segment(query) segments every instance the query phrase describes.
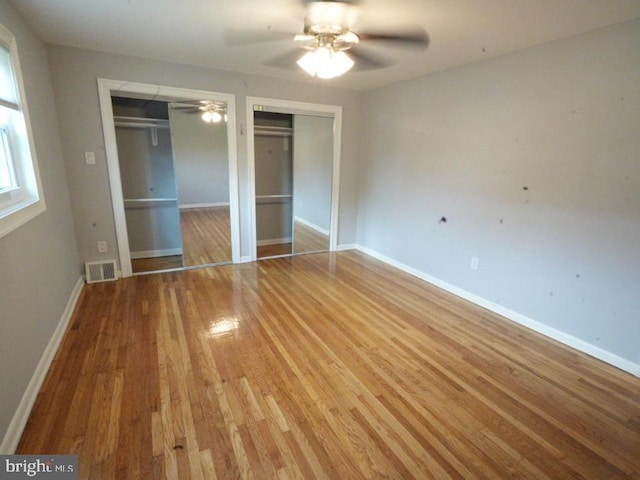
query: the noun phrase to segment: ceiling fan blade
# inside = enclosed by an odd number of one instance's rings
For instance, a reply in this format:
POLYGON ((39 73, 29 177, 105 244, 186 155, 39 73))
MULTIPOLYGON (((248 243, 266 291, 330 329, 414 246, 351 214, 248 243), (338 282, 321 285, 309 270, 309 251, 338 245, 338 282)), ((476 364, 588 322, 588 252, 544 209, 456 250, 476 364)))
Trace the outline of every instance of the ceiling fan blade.
POLYGON ((259 30, 226 29, 223 34, 223 40, 226 46, 242 46, 273 41, 290 40, 294 39, 295 33, 271 30, 272 29, 259 30))
POLYGON ((173 105, 172 110, 177 110, 189 112, 195 112, 202 111, 201 109, 197 107, 181 106, 174 106, 173 105))
POLYGON ((426 31, 419 27, 414 27, 409 30, 395 33, 385 32, 358 32, 361 41, 381 41, 393 43, 396 46, 426 50, 429 45, 429 37, 426 31))
POLYGON ((300 48, 296 48, 278 56, 273 58, 263 63, 265 66, 269 66, 277 68, 288 69, 293 69, 296 67, 296 63, 304 54, 306 51, 300 48))
POLYGON ((355 47, 344 52, 353 59, 355 63, 353 69, 355 71, 366 71, 382 69, 393 65, 393 61, 385 57, 369 52, 363 51, 361 47, 355 47))

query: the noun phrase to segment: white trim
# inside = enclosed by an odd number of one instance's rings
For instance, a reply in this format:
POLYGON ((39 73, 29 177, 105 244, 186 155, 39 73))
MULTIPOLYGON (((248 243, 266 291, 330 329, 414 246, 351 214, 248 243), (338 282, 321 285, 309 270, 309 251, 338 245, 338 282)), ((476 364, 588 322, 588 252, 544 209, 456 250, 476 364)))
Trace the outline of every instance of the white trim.
POLYGON ((130 251, 131 259, 151 258, 169 256, 180 255, 184 254, 182 248, 175 248, 173 249, 156 250, 138 251, 130 251))
POLYGON ((298 216, 294 217, 294 223, 296 222, 300 223, 305 226, 312 229, 321 234, 328 236, 330 235, 330 230, 325 229, 302 218, 298 216))
POLYGON ((191 204, 187 204, 179 205, 179 209, 181 210, 185 209, 206 208, 224 207, 228 207, 230 206, 230 202, 219 202, 217 203, 205 203, 191 204))
POLYGON ((111 97, 112 92, 122 95, 127 93, 147 96, 158 99, 203 100, 218 100, 227 103, 227 130, 229 173, 229 197, 232 255, 232 263, 240 263, 239 189, 238 180, 235 99, 235 95, 231 94, 114 80, 98 78, 97 82, 109 178, 121 273, 124 278, 132 275, 131 260, 131 254, 128 242, 118 155, 111 97))
POLYGON ((40 389, 66 331, 85 283, 84 277, 80 276, 76 283, 56 328, 43 353, 39 362, 26 388, 0 445, 0 454, 14 454, 19 442, 40 389))
POLYGON ((256 241, 256 245, 259 246, 266 246, 270 245, 283 244, 292 242, 292 237, 284 237, 282 238, 276 238, 260 240, 256 241))
POLYGON ((337 246, 336 251, 345 251, 349 250, 358 249, 357 245, 355 244, 342 244, 337 246))
POLYGON ((623 370, 640 378, 640 364, 631 361, 576 337, 540 322, 460 288, 450 284, 430 275, 392 259, 360 245, 355 245, 356 249, 366 254, 451 293, 541 334, 623 370))
POLYGON ((246 256, 241 256, 239 264, 240 263, 249 263, 253 261, 254 261, 250 255, 246 256))
POLYGON ((262 107, 261 111, 272 111, 280 113, 295 113, 311 115, 330 116, 334 118, 332 185, 331 214, 329 251, 335 251, 337 247, 339 210, 340 167, 341 153, 342 119, 342 106, 309 103, 269 98, 248 96, 246 100, 247 124, 247 156, 249 164, 249 173, 247 194, 250 211, 250 228, 249 249, 253 260, 257 260, 256 216, 255 173, 254 106, 262 107))

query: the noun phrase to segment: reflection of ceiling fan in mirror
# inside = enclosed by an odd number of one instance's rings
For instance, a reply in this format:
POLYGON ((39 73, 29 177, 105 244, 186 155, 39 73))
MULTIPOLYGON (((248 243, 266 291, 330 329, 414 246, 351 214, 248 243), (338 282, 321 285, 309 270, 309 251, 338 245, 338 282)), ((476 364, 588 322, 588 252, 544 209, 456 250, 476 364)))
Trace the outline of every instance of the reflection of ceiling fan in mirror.
POLYGON ((353 31, 351 27, 357 18, 361 8, 358 1, 350 0, 321 0, 317 1, 299 0, 306 6, 303 32, 298 34, 274 31, 267 27, 267 31, 229 30, 225 31, 225 43, 230 46, 237 46, 262 43, 266 41, 290 39, 297 43, 299 48, 265 63, 270 66, 288 68, 295 62, 310 75, 322 78, 331 78, 339 76, 350 70, 355 65, 358 70, 373 70, 387 67, 393 64, 391 60, 373 52, 367 52, 363 44, 373 45, 378 41, 394 47, 412 48, 425 51, 429 43, 428 35, 423 28, 416 26, 370 32, 365 30, 353 31), (307 51, 300 57, 300 49, 307 51))
POLYGON ((181 101, 171 103, 171 108, 175 110, 179 110, 186 113, 197 114, 201 116, 202 120, 208 123, 219 123, 222 121, 227 122, 227 107, 226 103, 219 101, 201 100, 203 101, 181 101))

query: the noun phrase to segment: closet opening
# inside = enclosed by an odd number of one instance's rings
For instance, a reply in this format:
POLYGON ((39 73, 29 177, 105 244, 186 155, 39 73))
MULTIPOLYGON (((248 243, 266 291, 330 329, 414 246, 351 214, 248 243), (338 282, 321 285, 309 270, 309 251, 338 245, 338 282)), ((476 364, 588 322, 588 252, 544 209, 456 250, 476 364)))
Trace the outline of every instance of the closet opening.
POLYGON ((254 112, 255 167, 256 235, 257 257, 261 258, 285 255, 293 253, 293 115, 267 112, 254 112))

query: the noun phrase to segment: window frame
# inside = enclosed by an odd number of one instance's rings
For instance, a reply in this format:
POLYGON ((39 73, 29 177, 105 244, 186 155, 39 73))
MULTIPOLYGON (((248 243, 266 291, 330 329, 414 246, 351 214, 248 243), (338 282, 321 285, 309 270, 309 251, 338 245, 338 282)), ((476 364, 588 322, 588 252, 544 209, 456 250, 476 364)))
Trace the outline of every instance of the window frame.
POLYGON ((8 185, 3 187, 0 183, 0 194, 5 193, 17 188, 17 182, 14 165, 11 145, 10 144, 10 138, 8 126, 0 122, 0 169, 3 169, 3 163, 6 170, 6 175, 8 178, 8 185))
POLYGON ((0 44, 9 52, 12 74, 15 84, 17 96, 17 101, 15 105, 0 100, 0 126, 3 130, 10 157, 10 175, 13 183, 10 187, 0 190, 0 239, 47 210, 46 206, 39 171, 24 85, 22 73, 15 36, 0 22, 0 44))

